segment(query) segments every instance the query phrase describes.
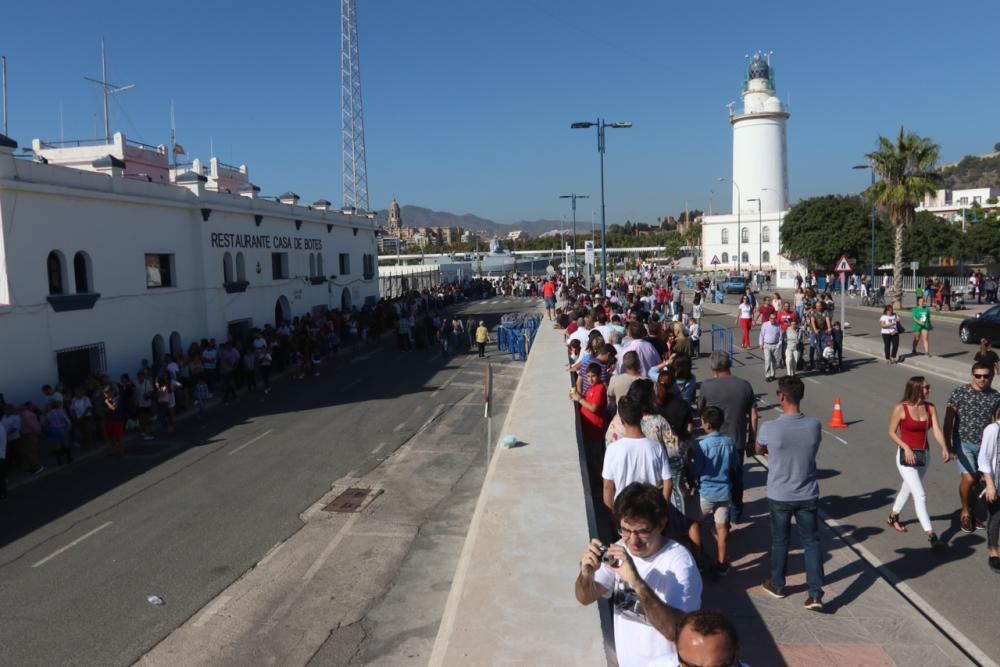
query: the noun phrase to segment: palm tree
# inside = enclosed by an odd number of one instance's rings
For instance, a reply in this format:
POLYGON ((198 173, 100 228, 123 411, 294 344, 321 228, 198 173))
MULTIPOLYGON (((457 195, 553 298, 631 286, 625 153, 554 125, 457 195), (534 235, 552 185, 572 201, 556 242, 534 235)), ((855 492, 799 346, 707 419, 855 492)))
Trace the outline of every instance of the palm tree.
POLYGON ((935 168, 940 148, 928 138, 922 137, 901 127, 896 144, 880 134, 877 150, 866 155, 874 172, 880 178, 864 194, 876 204, 888 210, 890 220, 895 230, 892 299, 894 307, 898 309, 902 307, 903 248, 904 230, 915 220, 915 208, 923 201, 924 195, 935 193, 941 179, 935 168))

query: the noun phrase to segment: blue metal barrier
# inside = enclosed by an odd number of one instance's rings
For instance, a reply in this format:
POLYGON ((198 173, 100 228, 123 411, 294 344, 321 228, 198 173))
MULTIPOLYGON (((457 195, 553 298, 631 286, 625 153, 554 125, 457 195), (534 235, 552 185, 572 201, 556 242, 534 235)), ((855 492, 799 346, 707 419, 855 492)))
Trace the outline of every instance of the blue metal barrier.
POLYGON ((731 363, 733 359, 733 347, 732 330, 712 323, 711 332, 712 351, 720 350, 725 352, 728 356, 731 363))
POLYGON ((509 352, 514 360, 525 361, 541 323, 541 317, 517 314, 507 314, 500 319, 502 323, 497 329, 497 349, 501 352, 509 352))

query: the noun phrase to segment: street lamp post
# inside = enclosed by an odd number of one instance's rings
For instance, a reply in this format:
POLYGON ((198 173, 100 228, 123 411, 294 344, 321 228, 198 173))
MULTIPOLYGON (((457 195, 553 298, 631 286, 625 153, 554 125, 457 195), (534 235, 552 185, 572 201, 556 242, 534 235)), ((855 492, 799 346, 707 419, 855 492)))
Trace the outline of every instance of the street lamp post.
POLYGON ((571 124, 571 129, 586 129, 592 127, 597 127, 598 149, 600 157, 601 203, 602 249, 601 255, 602 267, 602 297, 607 295, 606 215, 605 208, 604 169, 605 139, 605 129, 609 127, 616 129, 625 129, 633 127, 631 122, 617 122, 609 123, 599 118, 594 122, 575 122, 571 124))
POLYGON ((762 252, 762 245, 763 241, 762 234, 762 214, 761 199, 759 198, 751 198, 746 201, 751 202, 756 202, 758 209, 759 233, 759 251, 758 272, 763 275, 762 252))
MULTIPOLYGON (((876 211, 874 201, 872 203, 871 226, 871 281, 872 289, 876 289, 875 281, 876 259, 876 211)), ((856 165, 851 169, 860 170, 866 169, 870 171, 871 183, 872 187, 875 183, 875 173, 870 164, 856 165)))
POLYGON ((573 227, 573 266, 574 274, 576 273, 577 251, 576 216, 577 204, 576 206, 577 199, 586 199, 590 197, 587 195, 579 195, 575 193, 572 193, 568 195, 560 195, 560 198, 565 199, 571 199, 573 227))
MULTIPOLYGON (((741 244, 742 235, 741 222, 741 206, 739 205, 735 208, 737 208, 737 264, 737 273, 741 275, 741 261, 742 257, 741 244)), ((741 189, 735 181, 722 177, 718 177, 717 182, 729 182, 736 188, 738 197, 737 200, 738 203, 742 201, 741 189)))

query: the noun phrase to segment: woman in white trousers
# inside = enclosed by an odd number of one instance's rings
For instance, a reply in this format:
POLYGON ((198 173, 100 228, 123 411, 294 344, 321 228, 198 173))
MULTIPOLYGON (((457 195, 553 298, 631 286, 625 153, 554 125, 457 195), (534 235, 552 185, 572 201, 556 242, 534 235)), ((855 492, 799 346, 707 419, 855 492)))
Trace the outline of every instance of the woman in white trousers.
POLYGON ((941 544, 933 529, 926 505, 926 495, 922 482, 930 464, 929 440, 928 435, 931 431, 940 446, 944 462, 950 461, 951 456, 946 447, 935 406, 927 400, 931 388, 924 376, 915 376, 908 379, 902 401, 894 408, 890 418, 888 432, 890 439, 895 443, 894 461, 903 481, 886 523, 902 534, 908 531, 898 518, 901 511, 912 495, 916 515, 933 549, 941 544))

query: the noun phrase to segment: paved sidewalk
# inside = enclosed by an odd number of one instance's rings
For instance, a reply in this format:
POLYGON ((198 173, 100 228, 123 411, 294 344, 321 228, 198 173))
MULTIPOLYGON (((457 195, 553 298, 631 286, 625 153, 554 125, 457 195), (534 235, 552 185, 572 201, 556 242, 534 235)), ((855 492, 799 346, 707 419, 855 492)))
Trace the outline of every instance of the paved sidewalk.
MULTIPOLYGON (((823 612, 814 612, 803 609, 806 593, 803 556, 793 527, 792 550, 788 563, 787 598, 778 600, 759 586, 769 573, 770 531, 765 488, 766 468, 757 458, 749 458, 747 464, 744 521, 734 528, 729 543, 732 560, 729 574, 714 581, 706 579, 702 608, 721 611, 734 620, 743 643, 743 660, 750 666, 838 667, 845 666, 886 667, 940 667, 978 664, 956 648, 944 633, 927 618, 824 523, 821 530, 826 581, 823 612)), ((707 553, 714 553, 714 539, 705 535, 708 525, 702 528, 707 553)))

